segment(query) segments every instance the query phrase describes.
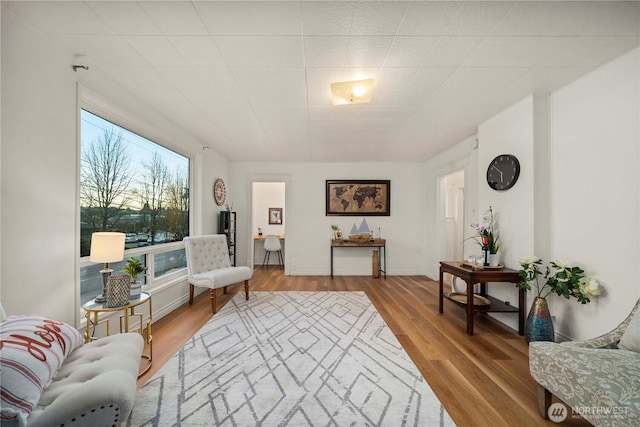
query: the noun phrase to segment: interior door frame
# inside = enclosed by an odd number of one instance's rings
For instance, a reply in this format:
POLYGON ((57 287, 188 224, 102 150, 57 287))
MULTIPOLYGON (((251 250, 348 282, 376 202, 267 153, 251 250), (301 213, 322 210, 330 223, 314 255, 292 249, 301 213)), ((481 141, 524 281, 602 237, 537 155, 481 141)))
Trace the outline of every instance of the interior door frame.
POLYGON ((290 275, 291 265, 289 258, 294 246, 290 233, 290 219, 294 213, 291 209, 291 174, 248 174, 246 178, 247 194, 248 196, 247 205, 252 216, 247 216, 245 227, 247 239, 247 265, 254 270, 254 247, 252 223, 253 221, 253 184, 263 182, 285 183, 285 208, 286 218, 284 222, 285 235, 284 266, 284 272, 285 276, 290 275))

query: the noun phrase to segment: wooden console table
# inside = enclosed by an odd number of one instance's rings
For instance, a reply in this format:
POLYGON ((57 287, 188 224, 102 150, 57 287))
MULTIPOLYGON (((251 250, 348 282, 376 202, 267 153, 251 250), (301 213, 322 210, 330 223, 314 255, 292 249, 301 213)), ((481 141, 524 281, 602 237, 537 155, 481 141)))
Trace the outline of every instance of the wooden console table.
POLYGON ((333 280, 333 262, 334 248, 338 247, 345 248, 357 248, 368 247, 379 248, 381 253, 377 256, 382 257, 384 262, 381 266, 380 272, 384 273, 385 280, 387 276, 386 269, 386 239, 376 239, 372 240, 358 239, 351 239, 347 240, 341 239, 333 239, 331 242, 331 277, 333 280))
POLYGON ((473 335, 473 317, 475 312, 495 312, 518 313, 519 317, 519 322, 518 331, 519 335, 524 335, 525 311, 525 290, 519 289, 519 307, 514 307, 492 297, 486 294, 486 290, 487 282, 495 282, 516 283, 521 280, 518 271, 506 268, 498 269, 475 269, 464 265, 460 262, 447 262, 441 261, 439 271, 439 312, 443 314, 443 300, 446 298, 461 306, 466 306, 467 316, 467 334, 473 335), (444 273, 448 273, 465 281, 467 285, 467 300, 466 304, 461 304, 451 299, 444 293, 443 279, 444 273), (473 301, 473 285, 480 282, 481 286, 480 295, 488 299, 492 303, 488 306, 474 306, 473 301))

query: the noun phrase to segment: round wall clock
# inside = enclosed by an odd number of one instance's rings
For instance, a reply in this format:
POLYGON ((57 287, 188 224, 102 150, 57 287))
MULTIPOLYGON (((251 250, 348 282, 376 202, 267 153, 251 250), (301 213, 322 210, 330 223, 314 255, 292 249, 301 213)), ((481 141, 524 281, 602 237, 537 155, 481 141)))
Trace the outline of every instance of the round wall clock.
POLYGON ((487 184, 493 189, 497 191, 502 191, 507 190, 514 186, 519 177, 520 171, 520 165, 518 160, 514 155, 506 154, 501 154, 493 159, 488 166, 486 174, 487 184))
POLYGON ((217 178, 214 183, 213 190, 214 199, 217 205, 221 206, 225 202, 226 198, 226 188, 224 182, 221 178, 217 178))

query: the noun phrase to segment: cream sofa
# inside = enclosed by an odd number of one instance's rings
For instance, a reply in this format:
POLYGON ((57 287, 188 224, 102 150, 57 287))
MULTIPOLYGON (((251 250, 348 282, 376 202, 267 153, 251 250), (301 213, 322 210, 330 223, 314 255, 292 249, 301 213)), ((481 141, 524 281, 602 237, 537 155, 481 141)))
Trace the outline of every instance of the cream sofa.
MULTIPOLYGON (((548 342, 531 342, 529 348, 530 373, 538 384, 538 407, 541 417, 549 418, 552 393, 595 426, 640 426, 640 353, 637 348, 638 338, 637 332, 640 325, 640 315, 637 302, 631 313, 616 329, 605 335, 589 340, 558 343, 548 342), (632 339, 629 335, 632 329, 635 336, 635 350, 627 350, 620 342, 627 343, 632 339)), ((567 416, 572 416, 571 411, 567 411, 567 416)))
POLYGON ((110 336, 85 344, 80 333, 74 327, 37 316, 13 316, 0 323, 0 386, 2 390, 0 423, 3 427, 14 426, 44 427, 63 426, 86 426, 95 427, 120 425, 125 422, 132 409, 135 398, 137 376, 144 344, 142 336, 136 333, 119 334, 110 336))

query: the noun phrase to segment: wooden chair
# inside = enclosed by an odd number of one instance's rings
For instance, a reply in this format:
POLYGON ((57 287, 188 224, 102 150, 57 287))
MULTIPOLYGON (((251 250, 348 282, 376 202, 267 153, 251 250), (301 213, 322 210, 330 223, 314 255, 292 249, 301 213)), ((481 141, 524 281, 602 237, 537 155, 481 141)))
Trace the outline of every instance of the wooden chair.
POLYGON ((226 286, 244 281, 245 293, 245 299, 249 300, 249 280, 252 276, 252 270, 247 266, 232 267, 230 260, 226 236, 222 234, 216 235, 192 236, 184 238, 185 249, 187 261, 188 279, 190 286, 189 304, 193 303, 194 290, 195 286, 210 288, 210 293, 212 312, 216 314, 216 289, 223 288, 226 294, 226 286))

